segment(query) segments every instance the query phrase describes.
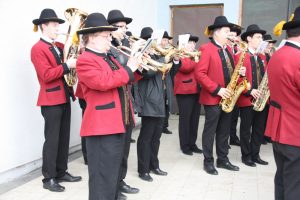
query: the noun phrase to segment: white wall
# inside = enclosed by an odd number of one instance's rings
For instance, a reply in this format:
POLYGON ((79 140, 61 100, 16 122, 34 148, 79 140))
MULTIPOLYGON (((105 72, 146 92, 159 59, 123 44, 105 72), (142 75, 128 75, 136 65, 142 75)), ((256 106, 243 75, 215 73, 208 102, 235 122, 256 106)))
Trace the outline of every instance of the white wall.
MULTIPOLYGON (((1 91, 0 104, 1 108, 0 131, 0 183, 8 181, 7 177, 19 176, 40 166, 40 162, 44 138, 43 133, 44 124, 43 119, 40 113, 40 108, 36 104, 39 87, 34 68, 31 63, 30 58, 30 50, 32 46, 39 38, 40 34, 32 32, 33 28, 32 20, 39 17, 40 13, 43 8, 53 8, 59 17, 64 18, 63 13, 66 8, 73 7, 79 8, 89 13, 94 12, 101 12, 106 16, 110 9, 119 9, 123 12, 125 16, 132 17, 134 21, 128 26, 134 35, 139 35, 142 27, 149 26, 161 29, 169 30, 170 24, 170 12, 169 5, 197 4, 218 3, 224 3, 224 10, 228 20, 237 23, 238 17, 239 0, 225 0, 223 1, 211 0, 148 0, 141 1, 137 0, 114 0, 110 1, 98 0, 72 0, 67 1, 55 0, 28 0, 24 1, 10 0, 0 0, 0 22, 1 26, 0 37, 0 54, 1 58, 0 71, 0 81, 1 91)), ((72 106, 72 113, 71 136, 70 147, 80 144, 79 132, 81 120, 81 112, 77 100, 72 106)), ((63 25, 61 31, 66 31, 67 25, 63 25)), ((60 41, 64 41, 63 37, 60 41)))
MULTIPOLYGON (((24 1, 10 0, 0 0, 0 22, 1 26, 0 37, 0 53, 1 57, 0 72, 0 80, 1 92, 0 103, 1 107, 0 132, 0 183, 7 181, 8 173, 17 169, 19 173, 12 173, 20 175, 40 166, 40 162, 44 138, 43 134, 44 122, 40 112, 40 108, 36 106, 39 86, 33 65, 30 60, 30 50, 32 46, 40 38, 40 33, 33 33, 33 27, 32 20, 39 17, 41 10, 45 8, 53 8, 59 17, 64 18, 63 13, 66 8, 73 7, 79 8, 89 13, 94 12, 102 12, 106 17, 109 10, 116 9, 120 9, 125 16, 132 17, 133 21, 129 26, 135 35, 139 35, 140 29, 146 25, 156 27, 156 16, 152 14, 157 12, 157 8, 156 1, 118 0, 119 1, 75 0, 70 1, 52 0, 45 1, 39 0, 28 0, 24 1)), ((77 101, 72 104, 71 140, 70 147, 80 144, 79 132, 81 120, 81 112, 77 101)), ((67 25, 61 27, 62 31, 66 31, 67 25)), ((61 38, 62 42, 65 39, 61 38)))

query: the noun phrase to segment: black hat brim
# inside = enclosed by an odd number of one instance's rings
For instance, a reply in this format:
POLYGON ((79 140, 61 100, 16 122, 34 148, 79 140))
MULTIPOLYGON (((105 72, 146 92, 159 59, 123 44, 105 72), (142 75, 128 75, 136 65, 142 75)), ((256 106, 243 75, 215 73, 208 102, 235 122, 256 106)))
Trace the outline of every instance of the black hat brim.
POLYGON ((65 22, 65 20, 58 18, 45 18, 41 19, 35 19, 32 21, 34 25, 38 25, 49 22, 59 22, 57 23, 61 24, 65 22))
POLYGON ((263 40, 270 43, 276 43, 278 41, 276 40, 263 40))
POLYGON ((132 18, 125 17, 121 17, 119 18, 109 19, 107 20, 109 24, 112 24, 118 22, 125 22, 126 24, 130 24, 132 22, 132 18))
POLYGON ((208 26, 209 31, 210 30, 213 30, 217 28, 226 27, 232 28, 231 27, 235 25, 231 23, 225 23, 223 24, 215 24, 208 26))
POLYGON ((292 21, 286 22, 283 26, 282 30, 286 30, 295 28, 300 27, 300 20, 296 20, 292 21))
POLYGON ((190 36, 189 41, 194 41, 196 44, 198 42, 199 38, 196 36, 190 36))
POLYGON ((77 30, 77 34, 84 34, 93 33, 105 31, 113 31, 117 30, 117 28, 112 26, 97 26, 99 27, 84 28, 78 31, 77 30))
POLYGON ((252 34, 259 33, 263 35, 267 32, 264 30, 250 30, 252 31, 247 31, 242 34, 241 33, 241 38, 244 42, 246 40, 247 36, 251 35, 252 34))

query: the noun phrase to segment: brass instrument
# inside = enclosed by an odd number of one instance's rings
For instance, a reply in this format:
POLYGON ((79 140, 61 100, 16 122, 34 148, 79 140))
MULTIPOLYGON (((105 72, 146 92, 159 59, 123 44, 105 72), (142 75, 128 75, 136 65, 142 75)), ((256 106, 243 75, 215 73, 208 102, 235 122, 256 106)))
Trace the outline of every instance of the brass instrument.
MULTIPOLYGON (((172 64, 164 64, 156 61, 150 58, 143 55, 141 55, 141 62, 139 63, 141 67, 147 70, 151 69, 153 71, 160 71, 163 75, 162 79, 163 78, 164 80, 165 74, 170 68, 171 68, 172 64)), ((113 48, 118 51, 124 55, 128 57, 130 57, 133 55, 129 55, 131 54, 124 52, 126 51, 132 53, 130 48, 129 48, 125 46, 120 46, 116 47, 112 45, 111 44, 111 48, 113 48)))
POLYGON ((252 101, 253 108, 254 110, 259 112, 263 110, 270 96, 270 93, 268 85, 268 76, 266 71, 258 88, 258 89, 260 92, 260 96, 252 101))
MULTIPOLYGON (((63 52, 64 58, 64 62, 65 62, 70 58, 72 57, 77 58, 80 48, 79 42, 74 42, 73 39, 74 34, 78 34, 76 32, 83 27, 84 23, 85 20, 88 14, 85 12, 75 8, 70 8, 66 10, 65 11, 65 16, 69 23, 69 29, 67 34, 65 35, 67 36, 63 52)), ((70 69, 70 73, 64 75, 65 80, 68 86, 73 86, 77 83, 77 78, 76 69, 71 68, 73 69, 70 69)))
POLYGON ((240 95, 245 89, 249 90, 251 86, 248 80, 244 77, 242 82, 238 84, 238 81, 240 77, 239 73, 240 69, 243 65, 243 64, 247 50, 247 44, 244 42, 239 42, 239 43, 241 50, 241 54, 238 62, 235 68, 231 77, 230 83, 227 86, 227 90, 228 88, 231 92, 231 94, 229 98, 222 98, 220 102, 220 106, 221 106, 223 111, 227 113, 231 112, 233 110, 234 106, 240 95))

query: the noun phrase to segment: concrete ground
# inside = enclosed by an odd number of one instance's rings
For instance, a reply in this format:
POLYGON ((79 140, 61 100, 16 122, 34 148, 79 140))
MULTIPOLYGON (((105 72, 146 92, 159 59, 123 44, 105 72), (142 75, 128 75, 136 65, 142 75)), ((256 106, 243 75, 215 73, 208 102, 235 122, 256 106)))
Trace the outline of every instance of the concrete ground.
MULTIPOLYGON (((178 128, 178 115, 170 115, 170 125, 169 129, 174 133, 170 135, 162 134, 159 156, 160 164, 160 168, 168 172, 168 176, 162 177, 150 174, 154 180, 153 182, 145 182, 138 177, 137 168, 137 160, 136 143, 132 143, 129 159, 129 167, 126 181, 129 185, 140 188, 139 194, 126 194, 129 200, 270 200, 274 199, 274 188, 273 181, 276 168, 273 156, 271 145, 262 145, 260 154, 262 159, 269 161, 269 165, 265 166, 259 165, 253 168, 243 165, 241 159, 240 147, 232 146, 229 156, 231 162, 240 167, 240 172, 234 172, 223 169, 218 169, 219 175, 215 176, 209 175, 203 171, 203 154, 196 154, 189 156, 182 154, 179 147, 178 128)), ((74 160, 69 163, 69 172, 75 175, 79 175, 83 177, 82 182, 72 183, 62 183, 66 188, 65 192, 59 193, 51 192, 42 188, 42 176, 35 171, 32 180, 21 183, 16 187, 0 195, 0 200, 88 200, 88 177, 87 166, 83 164, 83 158, 78 156, 74 160)), ((201 148, 201 138, 204 120, 204 116, 201 116, 199 128, 197 145, 201 148)), ((133 132, 133 138, 137 139, 139 133, 139 129, 133 132)), ((76 154, 80 155, 80 152, 76 154)))

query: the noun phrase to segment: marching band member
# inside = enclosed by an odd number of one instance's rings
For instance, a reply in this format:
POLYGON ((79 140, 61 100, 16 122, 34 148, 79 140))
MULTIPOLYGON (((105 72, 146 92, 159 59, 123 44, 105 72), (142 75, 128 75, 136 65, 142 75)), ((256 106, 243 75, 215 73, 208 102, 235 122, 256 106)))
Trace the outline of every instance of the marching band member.
POLYGON ((82 180, 80 176, 73 176, 67 172, 70 132, 70 127, 71 111, 70 98, 75 101, 75 97, 73 93, 73 88, 68 86, 64 79, 64 74, 70 73, 70 68, 75 68, 76 64, 76 59, 72 58, 66 61, 62 61, 63 44, 56 42, 59 25, 66 22, 58 17, 53 9, 43 9, 39 18, 32 21, 35 26, 35 31, 37 31, 37 27, 38 25, 42 33, 41 39, 31 48, 31 60, 35 68, 40 86, 39 95, 37 105, 41 107, 41 112, 45 122, 45 127, 44 132, 45 140, 43 148, 43 154, 42 173, 44 177, 43 182, 43 188, 56 192, 61 192, 65 190, 65 187, 61 186, 58 182, 74 182, 82 180))
MULTIPOLYGON (((233 111, 232 110, 231 120, 230 131, 229 144, 231 145, 240 146, 240 141, 237 135, 237 131, 236 127, 238 122, 239 113, 239 109, 238 106, 235 105, 233 111)), ((237 25, 234 25, 231 27, 230 36, 229 36, 232 40, 236 41, 240 41, 240 35, 243 28, 241 26, 237 25)), ((234 57, 238 52, 238 46, 236 43, 232 43, 234 42, 228 40, 228 46, 227 46, 234 57)))
POLYGON ((99 13, 93 13, 88 16, 82 29, 77 32, 83 35, 82 39, 86 48, 84 52, 78 57, 77 64, 77 73, 87 105, 83 118, 81 128, 81 136, 86 137, 86 143, 88 163, 89 179, 89 200, 113 200, 118 198, 118 179, 120 167, 124 149, 124 139, 127 126, 134 121, 131 102, 126 92, 126 85, 135 79, 133 72, 138 68, 138 64, 137 59, 133 58, 129 59, 126 66, 122 66, 113 57, 108 54, 112 40, 111 33, 117 29, 109 24, 104 16, 99 13))
MULTIPOLYGON (((108 14, 107 20, 109 24, 117 28, 118 29, 112 32, 112 45, 116 47, 123 45, 129 47, 129 43, 125 42, 126 38, 124 38, 127 29, 127 25, 132 22, 132 18, 124 17, 123 13, 119 10, 111 10, 108 14)), ((130 148, 130 143, 132 134, 132 130, 134 126, 133 120, 126 126, 126 130, 124 140, 124 154, 122 159, 119 177, 120 196, 126 196, 120 192, 134 194, 139 192, 139 189, 130 186, 126 184, 124 180, 126 176, 128 167, 128 159, 130 148)), ((127 57, 116 50, 111 48, 110 52, 111 52, 113 56, 122 66, 126 66, 128 59, 127 57)), ((128 96, 132 99, 131 90, 131 85, 129 84, 124 87, 128 96)))
POLYGON ((298 199, 300 195, 300 178, 299 174, 300 164, 300 122, 299 124, 300 108, 299 102, 300 96, 300 24, 300 7, 297 7, 295 11, 293 20, 286 22, 281 29, 286 30, 287 38, 286 44, 274 53, 268 65, 267 71, 268 75, 268 84, 270 92, 270 107, 266 130, 266 135, 272 138, 274 156, 277 169, 275 177, 275 200, 291 200, 298 199))
MULTIPOLYGON (((179 109, 179 135, 180 147, 183 153, 187 155, 193 155, 193 153, 202 153, 202 150, 197 147, 196 142, 198 133, 198 129, 200 113, 200 109, 201 107, 198 101, 199 101, 200 87, 195 78, 194 70, 197 63, 190 58, 181 58, 181 65, 178 69, 175 75, 174 80, 174 93, 176 97, 179 109)), ((189 40, 185 48, 188 51, 192 52, 195 50, 196 44, 199 38, 196 36, 190 35, 189 40)))
POLYGON ((267 63, 268 63, 271 57, 274 52, 275 46, 274 48, 274 44, 278 41, 273 39, 272 38, 270 34, 266 34, 263 36, 263 40, 269 43, 268 44, 268 45, 266 49, 265 50, 265 54, 267 63))
MULTIPOLYGON (((202 138, 202 143, 204 158, 204 169, 208 174, 217 175, 218 173, 214 166, 213 149, 214 138, 216 137, 217 167, 234 171, 238 171, 239 167, 231 164, 227 156, 228 154, 228 141, 231 117, 231 113, 224 112, 219 105, 221 98, 228 98, 230 95, 230 90, 226 88, 227 84, 230 82, 230 78, 233 71, 234 64, 234 60, 231 53, 226 46, 228 37, 230 33, 230 28, 233 24, 228 22, 226 16, 219 16, 215 18, 214 24, 210 25, 206 31, 207 35, 212 34, 212 40, 200 48, 201 54, 201 58, 195 69, 195 74, 196 80, 200 83, 202 87, 200 95, 200 104, 204 104, 205 114, 205 121, 202 138)), ((240 72, 243 76, 245 72, 245 68, 241 68, 240 72)))
MULTIPOLYGON (((266 63, 261 54, 256 55, 256 51, 262 41, 263 35, 267 32, 259 28, 257 24, 253 24, 248 26, 246 31, 241 35, 242 40, 248 43, 248 51, 245 57, 243 66, 247 67, 246 68, 246 76, 249 81, 251 85, 251 89, 245 93, 240 96, 237 103, 240 109, 240 116, 241 120, 240 127, 240 136, 242 159, 243 163, 248 166, 255 167, 256 165, 255 163, 263 165, 267 165, 268 163, 260 158, 259 154, 261 145, 263 140, 263 136, 265 128, 265 123, 267 115, 266 109, 260 112, 253 110, 252 100, 258 98, 261 92, 257 89, 261 81, 265 71, 265 63, 266 63)), ((237 60, 240 58, 237 56, 237 60)))
MULTIPOLYGON (((151 182, 153 181, 153 179, 148 172, 152 171, 156 175, 166 176, 168 173, 160 169, 158 157, 159 148, 160 144, 160 140, 162 133, 165 115, 165 97, 164 82, 162 79, 162 75, 159 71, 147 70, 143 75, 143 79, 140 80, 137 85, 137 90, 135 93, 135 100, 137 107, 138 114, 141 118, 141 127, 139 136, 137 142, 138 169, 139 177, 143 180, 151 182)), ((146 40, 150 38, 154 30, 150 27, 144 27, 141 31, 140 37, 146 40)))
MULTIPOLYGON (((173 91, 170 88, 173 88, 171 77, 169 72, 168 74, 167 72, 165 80, 165 86, 166 84, 165 90, 167 90, 170 92, 165 92, 166 95, 165 100, 165 116, 163 128, 163 133, 168 134, 173 134, 171 133, 173 132, 168 129, 169 123, 168 124, 170 114, 171 106, 172 105, 168 105, 173 102, 172 99, 174 95, 173 93, 171 94, 169 93, 173 91), (169 88, 168 88, 166 87, 171 87, 169 88)), ((167 48, 170 46, 170 42, 168 42, 174 38, 170 36, 169 35, 167 31, 164 31, 164 32, 160 45, 161 47, 166 49, 167 48)))

